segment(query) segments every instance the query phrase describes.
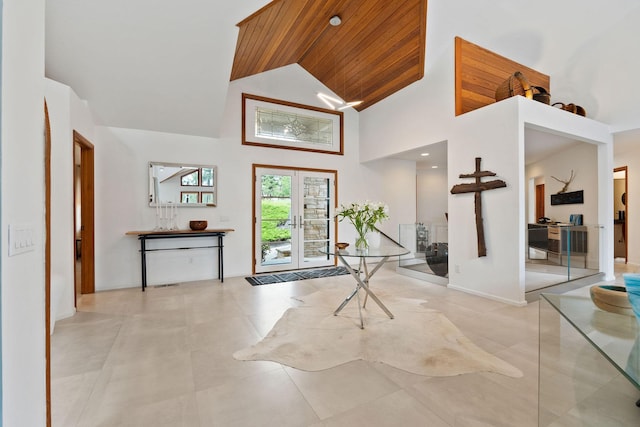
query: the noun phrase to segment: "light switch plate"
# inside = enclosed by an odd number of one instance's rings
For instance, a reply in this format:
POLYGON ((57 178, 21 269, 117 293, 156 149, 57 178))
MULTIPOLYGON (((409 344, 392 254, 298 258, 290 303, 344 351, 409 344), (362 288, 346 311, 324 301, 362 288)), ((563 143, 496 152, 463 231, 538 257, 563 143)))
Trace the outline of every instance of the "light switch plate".
POLYGON ((34 227, 30 224, 11 224, 9 227, 9 246, 8 255, 12 256, 31 251, 33 251, 35 247, 35 242, 34 227))

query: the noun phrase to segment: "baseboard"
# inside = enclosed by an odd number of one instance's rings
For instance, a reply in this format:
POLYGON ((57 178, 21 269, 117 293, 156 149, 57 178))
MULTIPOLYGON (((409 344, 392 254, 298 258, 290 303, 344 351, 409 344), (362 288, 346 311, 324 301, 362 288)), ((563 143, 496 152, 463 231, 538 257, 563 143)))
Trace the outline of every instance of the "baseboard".
POLYGON ((429 283, 446 286, 449 283, 448 278, 435 275, 427 273, 423 273, 418 271, 397 266, 395 272, 399 274, 417 279, 422 280, 429 283))
POLYGON ((71 309, 57 315, 56 316, 56 321, 64 319, 71 317, 75 315, 76 311, 75 307, 71 309))
POLYGON ((517 301, 488 294, 478 291, 472 290, 454 285, 449 284, 447 287, 451 289, 474 295, 488 299, 504 303, 515 306, 522 307, 526 306, 529 303, 525 300, 521 301, 517 301))

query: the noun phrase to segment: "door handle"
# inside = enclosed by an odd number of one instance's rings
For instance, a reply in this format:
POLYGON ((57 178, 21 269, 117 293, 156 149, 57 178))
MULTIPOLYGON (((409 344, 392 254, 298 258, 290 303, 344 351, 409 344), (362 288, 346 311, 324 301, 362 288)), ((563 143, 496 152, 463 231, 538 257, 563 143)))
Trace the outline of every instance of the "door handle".
POLYGON ((301 214, 300 216, 300 228, 303 229, 304 227, 303 218, 301 214))
POLYGON ((292 218, 293 219, 292 228, 296 228, 297 225, 296 221, 296 217, 297 216, 293 215, 292 218))

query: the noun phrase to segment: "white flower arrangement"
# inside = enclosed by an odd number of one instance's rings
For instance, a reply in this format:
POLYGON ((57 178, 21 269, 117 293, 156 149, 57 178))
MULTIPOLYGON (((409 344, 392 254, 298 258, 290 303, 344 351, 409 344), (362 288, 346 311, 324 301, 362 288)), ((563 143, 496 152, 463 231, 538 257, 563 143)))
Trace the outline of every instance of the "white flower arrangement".
POLYGON ((368 247, 368 243, 365 236, 367 232, 376 230, 376 224, 389 217, 389 208, 385 203, 365 201, 364 203, 360 202, 353 202, 346 205, 342 203, 336 211, 335 217, 341 221, 347 218, 354 226, 358 234, 356 242, 356 248, 364 249, 368 247))

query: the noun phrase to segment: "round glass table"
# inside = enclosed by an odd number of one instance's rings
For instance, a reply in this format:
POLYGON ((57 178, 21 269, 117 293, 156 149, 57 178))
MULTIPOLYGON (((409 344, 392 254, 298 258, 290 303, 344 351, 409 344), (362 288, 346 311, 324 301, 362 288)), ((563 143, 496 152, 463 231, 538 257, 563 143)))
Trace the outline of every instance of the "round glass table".
POLYGON ((332 248, 326 249, 322 249, 318 252, 336 256, 347 269, 356 282, 356 287, 346 298, 334 312, 336 316, 355 296, 357 300, 359 312, 360 324, 361 329, 364 329, 364 323, 362 315, 362 308, 366 306, 368 296, 387 314, 391 320, 395 317, 380 300, 370 288, 369 283, 371 278, 384 264, 390 257, 395 256, 407 255, 410 251, 399 245, 394 243, 392 244, 382 244, 378 246, 365 249, 356 249, 355 245, 351 245, 344 249, 332 248), (357 270, 350 265, 346 258, 359 258, 359 264, 357 270), (366 292, 364 300, 361 305, 359 291, 361 288, 366 292), (374 268, 370 270, 367 262, 371 263, 377 258, 377 263, 374 268))

